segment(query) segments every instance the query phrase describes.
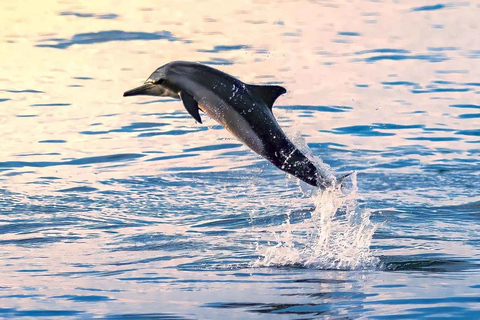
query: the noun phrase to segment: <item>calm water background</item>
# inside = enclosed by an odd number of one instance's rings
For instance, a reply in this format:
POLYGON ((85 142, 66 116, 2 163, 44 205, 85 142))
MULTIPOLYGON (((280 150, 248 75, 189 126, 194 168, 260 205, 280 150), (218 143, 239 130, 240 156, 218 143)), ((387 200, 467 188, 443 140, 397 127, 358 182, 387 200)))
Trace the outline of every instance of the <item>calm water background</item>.
POLYGON ((426 1, 139 1, 1 1, 0 6, 0 135, 0 317, 12 318, 121 319, 300 319, 330 316, 334 318, 412 318, 453 316, 459 318, 480 318, 480 28, 480 3, 473 1, 430 2, 426 1), (250 83, 281 83, 289 92, 278 100, 273 110, 282 127, 301 144, 301 135, 313 154, 338 172, 357 170, 357 192, 325 214, 327 205, 340 199, 339 195, 311 195, 280 171, 232 138, 228 132, 204 115, 204 125, 198 124, 187 114, 180 102, 146 97, 123 98, 121 93, 142 83, 156 67, 178 59, 207 63, 250 83))

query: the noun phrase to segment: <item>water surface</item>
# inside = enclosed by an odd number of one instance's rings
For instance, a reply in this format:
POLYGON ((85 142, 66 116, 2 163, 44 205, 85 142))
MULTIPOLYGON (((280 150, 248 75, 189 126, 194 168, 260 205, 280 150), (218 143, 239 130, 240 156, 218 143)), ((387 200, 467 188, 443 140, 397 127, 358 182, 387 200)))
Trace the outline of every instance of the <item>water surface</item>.
POLYGON ((0 31, 0 119, 2 143, 0 150, 0 318, 122 319, 240 319, 371 318, 478 317, 480 312, 480 176, 480 80, 479 3, 457 1, 446 3, 417 2, 275 1, 201 2, 185 0, 181 4, 119 1, 115 3, 83 1, 1 2, 0 13, 4 26, 0 31), (338 173, 356 170, 356 189, 349 195, 311 192, 236 141, 226 130, 204 115, 204 125, 195 123, 179 101, 149 97, 122 98, 123 92, 141 84, 154 69, 172 60, 190 60, 209 64, 253 84, 282 84, 289 92, 278 99, 273 113, 291 138, 338 173))

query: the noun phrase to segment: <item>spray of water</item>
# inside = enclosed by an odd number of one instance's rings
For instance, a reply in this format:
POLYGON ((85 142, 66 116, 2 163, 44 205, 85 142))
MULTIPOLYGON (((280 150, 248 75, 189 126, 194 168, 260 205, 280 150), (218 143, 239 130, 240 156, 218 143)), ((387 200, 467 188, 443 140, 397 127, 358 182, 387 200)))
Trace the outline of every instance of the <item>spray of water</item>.
MULTIPOLYGON (((281 229, 273 231, 274 243, 264 246, 258 246, 257 250, 260 256, 252 265, 256 267, 273 266, 297 266, 320 269, 337 269, 348 270, 370 268, 379 266, 379 259, 375 256, 370 248, 370 244, 376 227, 370 220, 371 211, 360 207, 356 201, 357 189, 356 173, 349 176, 350 184, 348 191, 339 187, 334 187, 324 190, 318 190, 312 193, 311 198, 314 204, 314 209, 311 213, 311 217, 298 224, 291 224, 289 215, 281 229)), ((331 173, 331 169, 325 164, 317 162, 318 166, 331 173)), ((306 144, 302 144, 297 137, 295 143, 306 148, 306 144)), ((308 154, 308 150, 301 150, 308 154)))

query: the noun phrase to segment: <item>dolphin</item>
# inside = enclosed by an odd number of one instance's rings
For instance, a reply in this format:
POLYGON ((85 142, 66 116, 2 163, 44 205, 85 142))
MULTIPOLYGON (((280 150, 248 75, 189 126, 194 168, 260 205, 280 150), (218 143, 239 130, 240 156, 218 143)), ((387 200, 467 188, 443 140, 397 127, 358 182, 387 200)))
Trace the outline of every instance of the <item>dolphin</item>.
POLYGON ((276 99, 287 91, 284 87, 273 85, 259 85, 247 84, 234 77, 216 69, 199 63, 183 61, 174 61, 160 67, 153 72, 143 85, 125 92, 123 96, 145 95, 170 97, 181 99, 187 111, 197 122, 202 123, 199 110, 201 110, 223 126, 234 136, 255 152, 269 161, 279 169, 294 176, 310 185, 323 189, 338 185, 348 174, 336 179, 330 174, 316 167, 314 163, 289 140, 277 122, 272 111, 272 107, 276 99))

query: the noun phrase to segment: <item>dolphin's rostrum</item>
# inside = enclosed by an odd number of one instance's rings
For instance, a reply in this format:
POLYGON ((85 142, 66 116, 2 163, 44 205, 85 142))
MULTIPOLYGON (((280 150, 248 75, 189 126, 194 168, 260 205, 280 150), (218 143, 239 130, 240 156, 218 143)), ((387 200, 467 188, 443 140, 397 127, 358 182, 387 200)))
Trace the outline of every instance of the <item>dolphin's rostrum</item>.
POLYGON ((280 169, 296 177, 313 186, 324 188, 335 185, 343 178, 335 179, 318 169, 287 137, 275 119, 272 110, 272 105, 277 98, 286 92, 285 88, 279 86, 246 84, 232 76, 210 67, 198 63, 182 61, 174 61, 160 67, 146 80, 144 85, 125 92, 124 96, 142 95, 165 96, 181 99, 187 111, 197 122, 202 123, 199 109, 221 124, 239 140, 280 169))

